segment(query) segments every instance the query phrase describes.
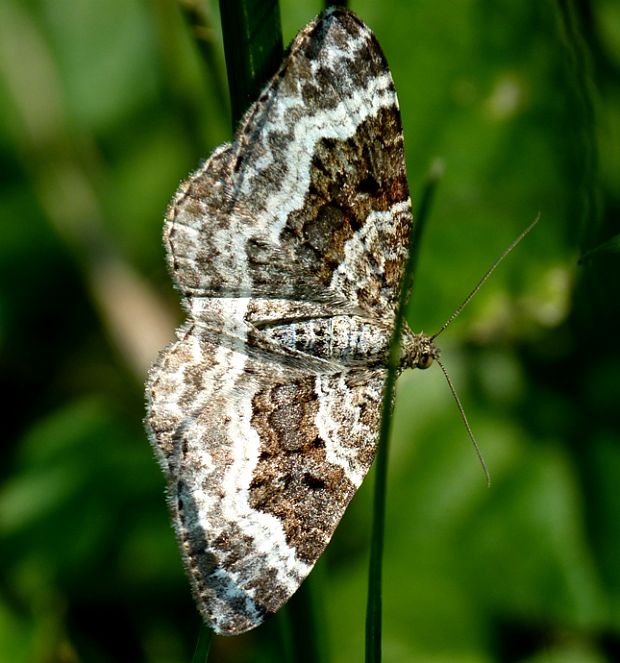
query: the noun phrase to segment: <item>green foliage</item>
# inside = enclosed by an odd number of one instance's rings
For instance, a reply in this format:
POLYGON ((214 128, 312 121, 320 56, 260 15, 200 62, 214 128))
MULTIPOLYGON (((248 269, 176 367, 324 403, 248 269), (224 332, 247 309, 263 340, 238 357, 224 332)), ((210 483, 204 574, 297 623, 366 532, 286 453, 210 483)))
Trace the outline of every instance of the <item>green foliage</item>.
MULTIPOLYGON (((360 0, 350 5, 374 29, 393 69, 403 117, 410 183, 416 212, 431 164, 440 159, 445 170, 434 191, 407 318, 414 330, 436 331, 502 249, 540 212, 542 219, 442 338, 443 356, 491 470, 494 486, 489 490, 439 369, 400 377, 390 448, 383 593, 383 658, 388 661, 599 661, 620 659, 620 433, 619 268, 617 244, 620 197, 620 11, 615 0, 545 2, 398 0, 379 3, 360 0)), ((160 235, 165 204, 182 178, 231 133, 222 81, 225 71, 216 2, 208 4, 199 44, 175 2, 5 0, 0 11, 0 216, 0 357, 5 428, 0 482, 0 661, 189 661, 194 653, 200 627, 166 513, 162 478, 141 427, 143 374, 181 316, 164 264, 160 235)), ((362 661, 372 481, 363 485, 317 570, 324 580, 304 599, 317 606, 331 661, 362 661)), ((294 656, 277 618, 246 637, 212 639, 210 661, 269 661, 294 656)), ((320 2, 281 2, 285 44, 320 8, 320 2)))

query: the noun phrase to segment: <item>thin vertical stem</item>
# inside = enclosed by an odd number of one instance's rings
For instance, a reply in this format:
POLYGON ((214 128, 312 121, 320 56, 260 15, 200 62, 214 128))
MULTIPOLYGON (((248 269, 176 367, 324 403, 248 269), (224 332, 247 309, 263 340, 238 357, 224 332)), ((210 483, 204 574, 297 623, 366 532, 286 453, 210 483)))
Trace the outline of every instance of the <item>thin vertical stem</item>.
POLYGON ((390 429, 400 351, 400 338, 409 292, 408 284, 412 282, 419 252, 420 229, 424 226, 430 210, 434 192, 441 172, 432 168, 421 198, 422 202, 416 223, 412 224, 409 243, 410 251, 403 279, 391 345, 382 411, 382 419, 375 468, 375 478, 373 508, 373 518, 371 539, 366 622, 366 646, 365 659, 367 663, 380 663, 382 656, 382 567, 384 544, 385 520, 390 429))
POLYGON ((281 61, 283 49, 278 0, 220 0, 220 10, 231 107, 231 121, 234 130, 246 109, 258 97, 263 86, 276 71, 281 61))
POLYGON ((204 624, 202 624, 193 657, 192 658, 192 663, 205 663, 207 662, 213 636, 213 632, 204 624))

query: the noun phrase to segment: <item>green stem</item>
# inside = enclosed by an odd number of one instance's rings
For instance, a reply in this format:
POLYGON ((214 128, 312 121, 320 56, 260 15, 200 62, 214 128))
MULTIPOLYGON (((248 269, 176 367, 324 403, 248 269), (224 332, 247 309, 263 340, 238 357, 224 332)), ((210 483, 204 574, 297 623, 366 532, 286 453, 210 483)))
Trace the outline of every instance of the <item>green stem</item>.
POLYGON ((278 0, 220 0, 220 10, 231 107, 231 116, 233 131, 246 110, 258 97, 267 80, 275 73, 281 61, 283 49, 278 0))
POLYGON ((382 420, 375 467, 375 476, 372 531, 370 552, 367 611, 366 616, 366 663, 380 663, 382 655, 382 567, 384 544, 387 477, 391 420, 399 359, 400 338, 409 292, 408 285, 412 283, 419 253, 421 234, 430 210, 436 185, 441 173, 440 170, 432 167, 423 190, 417 222, 412 225, 410 236, 410 251, 403 279, 391 345, 389 363, 382 409, 382 420))
POLYGON ((204 624, 202 623, 194 654, 192 658, 192 663, 207 663, 209 653, 213 635, 213 632, 204 624))

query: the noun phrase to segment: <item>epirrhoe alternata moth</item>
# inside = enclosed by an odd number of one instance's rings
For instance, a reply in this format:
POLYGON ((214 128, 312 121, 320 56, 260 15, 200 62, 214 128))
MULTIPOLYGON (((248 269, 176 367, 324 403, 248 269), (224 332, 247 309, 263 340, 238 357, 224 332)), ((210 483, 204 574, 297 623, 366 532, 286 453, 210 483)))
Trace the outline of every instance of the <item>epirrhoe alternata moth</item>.
MULTIPOLYGON (((374 35, 353 13, 331 8, 302 29, 284 62, 244 117, 232 143, 221 146, 177 191, 166 216, 164 238, 170 269, 188 315, 177 332, 177 340, 163 351, 149 374, 147 430, 168 481, 168 500, 193 592, 205 621, 218 633, 236 634, 254 627, 289 600, 323 552, 350 501, 371 466, 377 444, 388 357, 408 249, 412 221, 398 102, 389 68, 374 35)), ((413 334, 405 324, 402 334, 400 368, 426 366, 437 351, 428 337, 413 334)))

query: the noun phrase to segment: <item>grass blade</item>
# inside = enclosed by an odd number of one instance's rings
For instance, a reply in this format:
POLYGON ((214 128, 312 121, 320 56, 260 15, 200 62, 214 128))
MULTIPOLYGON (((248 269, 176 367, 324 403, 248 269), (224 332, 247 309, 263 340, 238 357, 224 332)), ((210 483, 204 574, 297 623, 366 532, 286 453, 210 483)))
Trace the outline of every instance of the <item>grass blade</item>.
POLYGON ((277 0, 220 0, 220 10, 231 107, 231 117, 233 130, 250 104, 257 99, 262 88, 270 77, 275 73, 281 61, 283 49, 279 7, 277 0))
POLYGON ((192 663, 205 663, 208 659, 210 649, 213 635, 213 632, 204 624, 202 624, 193 657, 192 658, 192 663))
POLYGON ((417 220, 412 227, 410 237, 410 250, 403 280, 393 336, 391 343, 389 364, 382 410, 382 420, 375 467, 375 477, 373 507, 373 517, 369 566, 367 612, 366 617, 366 646, 365 657, 366 663, 380 663, 382 654, 382 563, 384 544, 385 518, 390 431, 399 356, 401 330, 410 289, 419 254, 421 235, 430 211, 435 190, 442 171, 438 168, 432 166, 421 197, 421 202, 417 220))

